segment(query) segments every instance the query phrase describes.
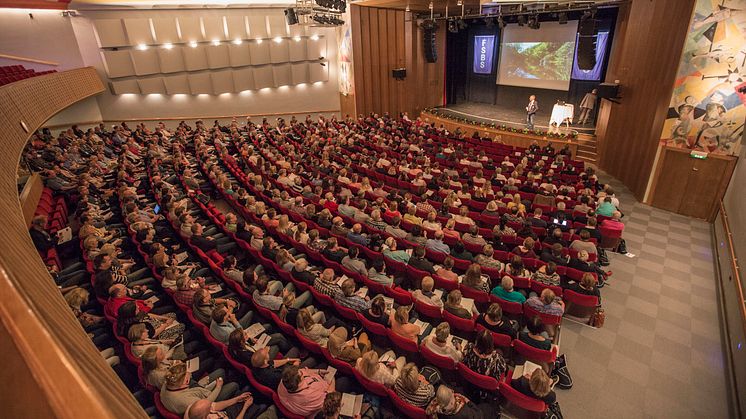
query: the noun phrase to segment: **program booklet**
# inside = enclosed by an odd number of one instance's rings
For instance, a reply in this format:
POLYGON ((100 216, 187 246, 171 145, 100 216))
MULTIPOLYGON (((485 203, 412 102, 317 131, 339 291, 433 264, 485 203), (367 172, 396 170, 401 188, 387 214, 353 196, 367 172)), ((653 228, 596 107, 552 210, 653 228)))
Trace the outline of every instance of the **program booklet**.
POLYGON ((361 413, 363 398, 363 394, 355 395, 347 393, 343 393, 342 396, 340 410, 340 415, 348 417, 353 417, 361 413))

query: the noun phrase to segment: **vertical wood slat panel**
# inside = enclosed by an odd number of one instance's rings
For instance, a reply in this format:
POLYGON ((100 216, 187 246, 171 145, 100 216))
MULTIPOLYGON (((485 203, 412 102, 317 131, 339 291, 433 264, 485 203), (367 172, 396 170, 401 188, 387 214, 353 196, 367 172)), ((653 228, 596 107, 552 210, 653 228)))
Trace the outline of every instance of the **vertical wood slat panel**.
MULTIPOLYGON (((397 11, 395 19, 396 31, 396 35, 398 42, 396 44, 396 66, 405 68, 407 67, 405 59, 405 44, 406 40, 404 28, 405 23, 406 13, 402 11, 397 11)), ((397 88, 396 90, 397 112, 409 111, 404 101, 406 88, 407 90, 406 77, 404 81, 396 82, 397 88)))
POLYGON ((388 104, 389 112, 394 113, 399 110, 398 97, 397 93, 401 82, 393 78, 392 74, 392 70, 400 67, 397 62, 396 56, 398 43, 404 41, 398 35, 396 28, 397 11, 392 9, 386 9, 387 23, 387 38, 388 44, 387 48, 388 60, 389 65, 387 71, 386 77, 389 81, 389 97, 388 104))
POLYGON ((389 82, 388 71, 389 67, 388 42, 388 32, 387 9, 376 9, 378 21, 379 29, 378 43, 379 47, 379 65, 378 69, 379 81, 378 89, 379 97, 379 106, 377 111, 381 113, 385 112, 389 112, 389 82))
POLYGON ((364 92, 364 104, 362 113, 367 114, 374 108, 373 95, 373 90, 372 90, 374 76, 372 54, 372 37, 371 35, 372 27, 370 19, 370 8, 361 8, 361 25, 363 50, 362 53, 365 71, 365 77, 362 84, 364 92))
MULTIPOLYGON (((356 5, 351 5, 350 13, 351 19, 350 23, 352 32, 353 64, 353 82, 354 98, 356 110, 358 114, 365 110, 365 99, 366 95, 364 89, 363 82, 366 74, 364 63, 364 54, 362 34, 361 7, 356 5)), ((356 115, 351 116, 356 117, 356 115)))
POLYGON ((367 81, 371 86, 371 97, 372 101, 370 111, 375 112, 381 112, 380 89, 381 89, 380 72, 381 61, 380 52, 380 47, 378 9, 374 8, 369 8, 370 38, 371 48, 369 57, 372 67, 371 76, 367 81))

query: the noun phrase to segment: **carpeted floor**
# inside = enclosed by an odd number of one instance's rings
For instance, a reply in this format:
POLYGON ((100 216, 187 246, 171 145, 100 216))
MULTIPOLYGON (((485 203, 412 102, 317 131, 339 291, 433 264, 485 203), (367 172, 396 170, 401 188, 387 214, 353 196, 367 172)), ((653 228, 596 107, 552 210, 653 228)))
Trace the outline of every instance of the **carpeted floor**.
POLYGON ((602 302, 606 312, 606 325, 599 329, 564 321, 561 334, 561 352, 565 353, 575 386, 570 391, 556 390, 565 418, 728 418, 728 411, 725 388, 724 364, 719 323, 709 223, 660 210, 641 204, 618 182, 610 181, 620 198, 626 225, 624 233, 628 251, 636 255, 633 259, 620 254, 610 254, 612 277, 609 284, 601 290, 602 302))

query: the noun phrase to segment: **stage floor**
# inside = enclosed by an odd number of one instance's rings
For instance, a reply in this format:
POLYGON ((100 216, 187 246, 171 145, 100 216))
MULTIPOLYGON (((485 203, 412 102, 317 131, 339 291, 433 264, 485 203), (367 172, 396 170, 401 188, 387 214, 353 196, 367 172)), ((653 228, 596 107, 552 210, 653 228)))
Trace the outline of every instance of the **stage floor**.
MULTIPOLYGON (((480 123, 490 123, 503 124, 520 128, 525 127, 526 115, 523 105, 519 105, 509 108, 497 105, 471 102, 463 102, 458 104, 438 107, 439 112, 448 114, 455 117, 465 118, 480 123)), ((548 109, 540 108, 535 117, 535 128, 540 129, 547 130, 551 113, 551 106, 548 109)), ((569 128, 581 134, 595 134, 595 122, 584 125, 579 125, 571 124, 569 128)), ((575 113, 575 118, 579 117, 579 108, 575 113)))

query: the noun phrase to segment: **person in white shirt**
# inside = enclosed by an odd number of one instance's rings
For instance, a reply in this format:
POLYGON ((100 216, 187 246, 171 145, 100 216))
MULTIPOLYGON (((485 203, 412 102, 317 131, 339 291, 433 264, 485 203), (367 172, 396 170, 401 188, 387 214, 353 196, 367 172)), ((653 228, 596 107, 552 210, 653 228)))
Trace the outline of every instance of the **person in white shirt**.
POLYGON ((448 337, 450 336, 450 328, 449 324, 445 322, 441 322, 435 329, 435 333, 425 338, 423 344, 433 352, 439 355, 449 357, 455 362, 460 362, 463 358, 462 348, 460 342, 455 343, 455 344, 448 341, 448 337))

